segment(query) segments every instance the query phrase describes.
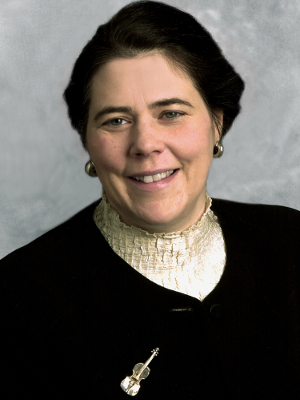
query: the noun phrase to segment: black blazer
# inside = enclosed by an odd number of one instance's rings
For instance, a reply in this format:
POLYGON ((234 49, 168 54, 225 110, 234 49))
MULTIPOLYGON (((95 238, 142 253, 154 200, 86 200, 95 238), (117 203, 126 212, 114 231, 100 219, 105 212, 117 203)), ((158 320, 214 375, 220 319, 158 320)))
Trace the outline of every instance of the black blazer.
POLYGON ((135 364, 145 362, 155 347, 160 347, 160 354, 150 363, 151 375, 141 383, 137 399, 267 399, 300 399, 300 293, 299 286, 300 212, 283 207, 243 204, 214 199, 212 209, 218 217, 224 234, 227 254, 225 271, 218 285, 202 302, 192 297, 163 288, 143 277, 113 252, 91 219, 96 202, 61 225, 3 259, 0 264, 0 312, 2 336, 0 385, 4 398, 59 399, 83 398, 88 399, 125 399, 130 397, 119 388, 121 380, 131 374, 135 364))

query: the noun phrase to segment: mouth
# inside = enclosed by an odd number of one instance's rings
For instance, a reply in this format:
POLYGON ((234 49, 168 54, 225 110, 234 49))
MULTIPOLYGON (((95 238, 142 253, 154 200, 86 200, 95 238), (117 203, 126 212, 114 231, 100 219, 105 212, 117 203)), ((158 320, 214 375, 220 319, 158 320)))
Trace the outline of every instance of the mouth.
POLYGON ((150 183, 160 181, 170 176, 176 172, 178 170, 176 169, 172 170, 166 171, 165 172, 159 173, 152 175, 139 176, 135 176, 131 177, 133 179, 137 181, 141 181, 145 183, 150 183))

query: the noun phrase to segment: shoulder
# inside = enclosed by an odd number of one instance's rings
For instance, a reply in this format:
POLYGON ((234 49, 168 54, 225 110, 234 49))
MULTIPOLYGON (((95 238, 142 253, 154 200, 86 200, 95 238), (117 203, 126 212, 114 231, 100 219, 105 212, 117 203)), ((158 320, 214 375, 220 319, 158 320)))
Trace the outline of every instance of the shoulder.
POLYGON ((290 259, 293 264, 298 260, 298 251, 300 244, 300 211, 282 206, 258 204, 249 204, 217 199, 212 199, 212 210, 218 218, 220 224, 224 235, 227 248, 235 249, 236 252, 241 252, 243 255, 255 252, 260 258, 264 253, 268 260, 272 256, 274 260, 285 260, 290 259))
POLYGON ((66 243, 68 240, 73 239, 82 235, 84 230, 85 230, 92 220, 93 212, 98 202, 95 202, 90 205, 82 210, 66 221, 62 223, 26 245, 16 250, 4 258, 3 260, 32 251, 37 252, 41 249, 45 251, 44 244, 47 244, 47 246, 57 245, 59 243, 66 243))
POLYGON ((5 277, 14 279, 14 275, 23 276, 30 274, 38 279, 38 276, 53 275, 62 275, 63 271, 74 270, 74 266, 83 264, 90 247, 92 246, 91 241, 94 236, 101 242, 102 235, 93 222, 93 212, 99 201, 97 201, 82 210, 68 220, 39 237, 33 241, 8 255, 0 261, 0 279, 5 277))
POLYGON ((212 199, 212 209, 219 219, 225 223, 231 223, 235 221, 241 223, 254 227, 261 226, 269 226, 278 227, 283 225, 298 228, 299 230, 300 216, 300 211, 288 207, 275 205, 257 204, 244 203, 219 199, 212 199))
POLYGON ((281 206, 254 204, 248 204, 216 199, 212 199, 212 209, 219 221, 225 242, 227 259, 226 264, 235 273, 228 275, 232 278, 231 282, 239 282, 239 277, 247 277, 245 287, 252 282, 256 289, 261 291, 263 297, 266 293, 271 298, 281 298, 293 292, 297 294, 299 290, 300 274, 299 249, 300 245, 300 212, 287 207, 281 206))

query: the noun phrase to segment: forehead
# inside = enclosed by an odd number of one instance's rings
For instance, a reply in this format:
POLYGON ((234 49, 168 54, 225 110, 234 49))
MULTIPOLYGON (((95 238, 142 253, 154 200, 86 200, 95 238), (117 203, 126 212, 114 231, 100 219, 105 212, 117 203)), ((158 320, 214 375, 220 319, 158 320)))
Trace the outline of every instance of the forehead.
POLYGON ((179 68, 174 66, 166 57, 158 53, 155 53, 127 59, 121 58, 110 61, 103 65, 97 72, 92 79, 91 84, 91 103, 96 102, 102 104, 119 102, 123 102, 125 97, 126 101, 137 100, 144 102, 151 102, 163 97, 199 96, 198 92, 195 88, 191 79, 184 71, 179 68))

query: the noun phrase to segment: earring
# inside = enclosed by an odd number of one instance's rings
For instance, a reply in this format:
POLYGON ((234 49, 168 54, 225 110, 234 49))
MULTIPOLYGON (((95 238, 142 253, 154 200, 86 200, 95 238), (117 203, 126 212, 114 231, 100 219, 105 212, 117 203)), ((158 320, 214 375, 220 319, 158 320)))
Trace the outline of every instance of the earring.
POLYGON ((222 155, 224 151, 224 148, 221 142, 217 142, 214 147, 213 152, 213 157, 216 158, 220 158, 222 155))
POLYGON ((95 166, 92 160, 89 160, 85 165, 85 171, 89 176, 93 177, 97 177, 97 173, 95 167, 95 166))

